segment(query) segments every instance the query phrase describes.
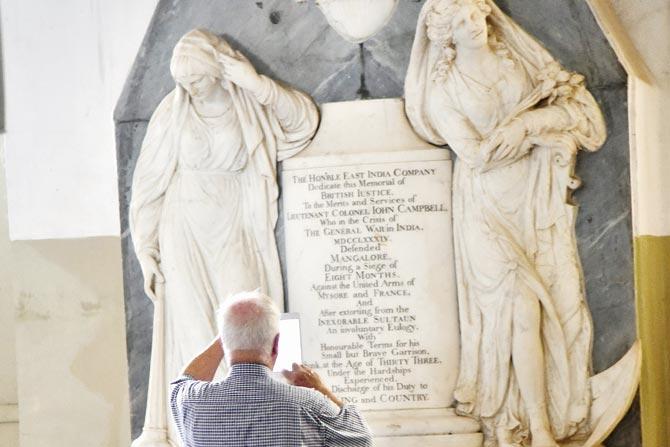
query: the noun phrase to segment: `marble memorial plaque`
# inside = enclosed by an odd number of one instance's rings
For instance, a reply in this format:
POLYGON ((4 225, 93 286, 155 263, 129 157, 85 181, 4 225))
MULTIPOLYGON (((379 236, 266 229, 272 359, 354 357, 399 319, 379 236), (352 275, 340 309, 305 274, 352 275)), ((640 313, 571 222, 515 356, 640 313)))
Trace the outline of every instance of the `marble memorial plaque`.
POLYGON ((365 410, 442 408, 450 406, 458 368, 459 350, 451 223, 451 163, 447 150, 409 148, 405 151, 313 156, 291 160, 284 163, 283 190, 289 311, 301 314, 305 363, 315 367, 337 395, 365 410))

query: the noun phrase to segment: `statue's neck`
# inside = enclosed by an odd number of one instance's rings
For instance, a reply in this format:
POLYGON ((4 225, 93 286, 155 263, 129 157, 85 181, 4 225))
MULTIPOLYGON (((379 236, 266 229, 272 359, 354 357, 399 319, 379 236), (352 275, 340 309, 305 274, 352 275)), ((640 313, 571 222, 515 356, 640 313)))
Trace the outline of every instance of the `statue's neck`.
POLYGON ((471 75, 477 76, 482 74, 482 67, 491 67, 492 70, 496 65, 496 56, 488 44, 478 47, 457 47, 455 63, 459 70, 463 71, 471 75))
POLYGON ((232 103, 229 92, 220 86, 212 91, 212 93, 203 99, 192 98, 191 102, 196 111, 200 116, 205 118, 210 117, 216 117, 222 115, 231 107, 232 103))

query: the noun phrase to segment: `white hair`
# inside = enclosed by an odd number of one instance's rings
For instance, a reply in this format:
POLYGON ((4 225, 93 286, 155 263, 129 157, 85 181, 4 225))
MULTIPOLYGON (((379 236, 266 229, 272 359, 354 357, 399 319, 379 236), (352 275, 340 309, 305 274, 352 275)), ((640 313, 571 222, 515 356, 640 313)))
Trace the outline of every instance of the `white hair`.
POLYGON ((239 292, 226 299, 217 314, 217 322, 224 350, 228 354, 237 350, 253 350, 262 352, 269 355, 271 353, 273 341, 279 330, 280 311, 272 299, 258 290, 253 291, 239 292))

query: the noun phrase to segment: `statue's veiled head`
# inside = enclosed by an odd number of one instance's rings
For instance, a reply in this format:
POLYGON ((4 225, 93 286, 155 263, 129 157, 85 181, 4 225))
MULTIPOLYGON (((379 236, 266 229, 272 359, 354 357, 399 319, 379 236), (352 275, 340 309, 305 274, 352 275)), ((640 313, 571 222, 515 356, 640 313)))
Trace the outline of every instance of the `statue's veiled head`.
POLYGON ((222 78, 221 67, 217 57, 217 53, 222 53, 230 55, 234 54, 232 49, 225 41, 209 31, 199 29, 195 29, 185 34, 179 41, 174 48, 170 66, 170 70, 175 81, 185 89, 191 97, 206 96, 215 85, 219 84, 222 78))

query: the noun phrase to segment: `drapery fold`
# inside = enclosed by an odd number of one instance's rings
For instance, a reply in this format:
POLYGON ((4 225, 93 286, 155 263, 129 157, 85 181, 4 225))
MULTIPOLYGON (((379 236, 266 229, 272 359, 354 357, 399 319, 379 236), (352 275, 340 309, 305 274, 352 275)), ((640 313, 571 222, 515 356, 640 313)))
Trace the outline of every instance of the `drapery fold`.
POLYGON ((481 419, 488 444, 495 445, 496 428, 510 429, 516 442, 528 440, 529 410, 522 400, 515 370, 526 365, 513 365, 512 356, 515 323, 515 302, 529 300, 540 304, 547 405, 551 429, 557 440, 587 433, 591 394, 589 386, 592 325, 584 295, 583 280, 574 231, 575 208, 567 199, 569 189, 574 187, 573 168, 577 149, 597 150, 605 140, 605 124, 596 102, 585 87, 582 76, 564 71, 548 52, 489 0, 488 28, 501 44, 496 50, 501 68, 508 62, 515 68, 503 68, 502 87, 487 87, 468 79, 453 66, 438 75, 436 67, 443 56, 443 49, 427 37, 427 16, 438 0, 428 0, 420 14, 405 84, 406 112, 417 134, 436 145, 448 145, 456 154, 453 185, 454 237, 461 338, 461 364, 455 395, 458 413, 481 419), (495 148, 486 147, 488 139, 515 120, 521 120, 529 132, 523 143, 528 149, 503 158, 496 157, 495 148), (479 122, 463 104, 464 98, 479 104, 479 122))
MULTIPOLYGON (((217 332, 215 313, 225 298, 232 293, 258 288, 277 302, 283 309, 283 285, 274 231, 277 220, 277 162, 294 155, 307 146, 318 126, 318 110, 308 96, 262 76, 262 92, 249 92, 226 80, 221 81, 231 105, 220 117, 199 117, 186 90, 179 85, 163 99, 151 118, 134 172, 130 210, 130 229, 137 255, 148 253, 160 260, 160 268, 165 278, 165 372, 168 380, 176 377, 180 370, 198 351, 215 337, 217 332)), ((180 58, 181 64, 195 52, 197 62, 208 74, 217 67, 212 51, 235 54, 227 43, 206 32, 196 30, 186 34, 175 48, 174 60, 180 58)), ((167 431, 172 442, 180 442, 171 420, 167 431)))

